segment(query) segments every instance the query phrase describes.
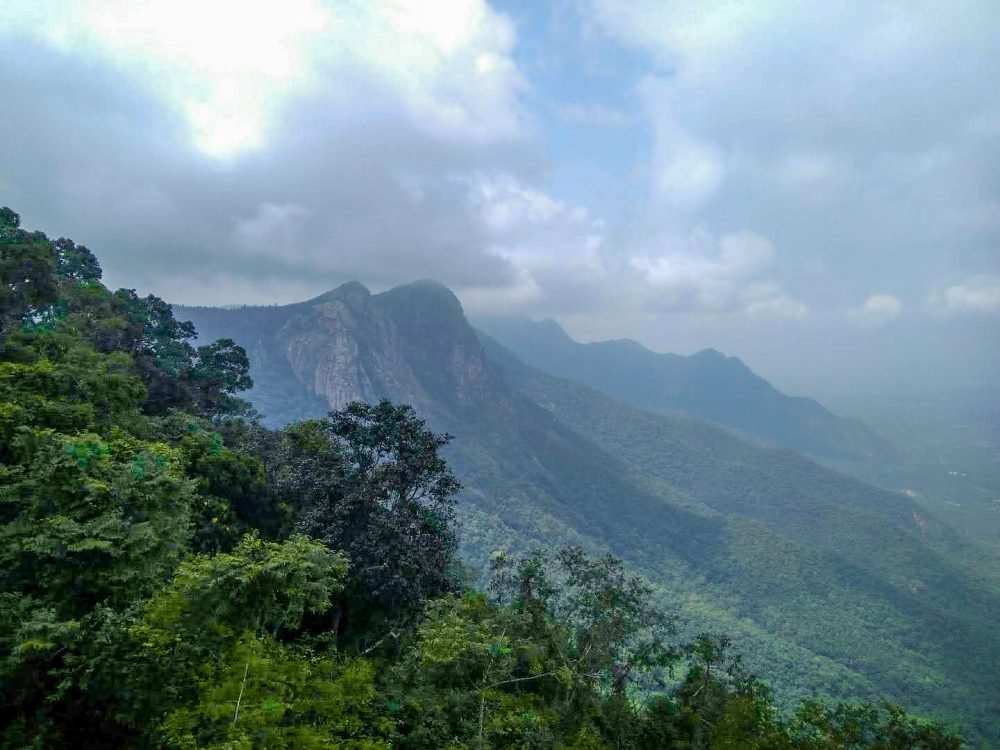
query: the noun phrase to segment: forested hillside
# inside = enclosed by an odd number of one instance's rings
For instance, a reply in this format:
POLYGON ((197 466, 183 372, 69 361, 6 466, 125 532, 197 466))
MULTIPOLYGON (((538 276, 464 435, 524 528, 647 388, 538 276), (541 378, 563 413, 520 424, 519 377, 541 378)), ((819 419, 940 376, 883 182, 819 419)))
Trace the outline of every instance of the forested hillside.
POLYGON ((989 624, 1000 602, 994 583, 969 563, 965 542, 903 495, 883 491, 823 468, 789 451, 769 450, 739 440, 726 430, 690 418, 642 412, 584 387, 531 370, 492 341, 477 339, 453 294, 439 285, 424 281, 374 295, 355 282, 298 306, 228 309, 182 308, 210 338, 229 335, 247 347, 256 387, 247 394, 271 425, 342 406, 351 400, 389 398, 410 403, 433 428, 457 435, 445 452, 464 486, 460 504, 462 557, 479 574, 493 551, 578 543, 594 554, 613 553, 655 584, 658 601, 683 615, 685 632, 722 628, 733 635, 751 668, 771 680, 784 704, 809 696, 890 695, 922 710, 960 720, 987 736, 996 732, 992 695, 997 695, 998 644, 989 624))
POLYGON ((860 422, 836 416, 812 399, 784 395, 738 359, 709 348, 690 356, 654 353, 632 340, 614 340, 582 344, 575 341, 553 320, 534 321, 523 318, 484 318, 475 324, 527 364, 558 377, 569 378, 639 408, 654 411, 682 411, 782 446, 825 459, 883 461, 893 456, 891 445, 860 422))
POLYGON ((812 399, 787 396, 750 370, 741 360, 710 349, 688 356, 654 353, 631 339, 581 343, 573 340, 555 321, 510 317, 475 319, 474 324, 523 362, 546 373, 581 383, 641 409, 660 412, 684 412, 733 429, 742 435, 802 452, 863 480, 910 494, 920 500, 934 515, 995 551, 1000 534, 1000 514, 997 510, 998 466, 996 393, 984 387, 960 396, 938 389, 933 396, 887 392, 849 396, 850 413, 865 415, 865 422, 839 417, 812 399))

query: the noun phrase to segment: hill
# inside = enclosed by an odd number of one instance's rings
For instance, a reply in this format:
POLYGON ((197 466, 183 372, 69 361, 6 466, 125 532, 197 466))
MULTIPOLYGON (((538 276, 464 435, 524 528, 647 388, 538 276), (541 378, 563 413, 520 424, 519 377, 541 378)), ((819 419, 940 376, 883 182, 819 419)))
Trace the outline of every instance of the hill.
POLYGON ((744 442, 728 431, 690 417, 641 411, 579 384, 531 369, 490 338, 476 336, 454 295, 433 282, 419 282, 374 295, 355 282, 297 306, 234 309, 176 308, 177 316, 192 320, 205 338, 231 337, 247 349, 256 386, 248 395, 270 425, 321 413, 355 399, 409 402, 432 427, 457 436, 447 455, 464 487, 461 506, 463 555, 480 567, 493 549, 544 547, 567 541, 615 553, 660 587, 661 599, 685 614, 688 628, 732 631, 753 668, 779 686, 785 698, 815 695, 895 696, 914 708, 959 720, 980 736, 998 736, 993 696, 1000 695, 1000 648, 992 632, 992 619, 1000 605, 996 589, 962 563, 963 541, 904 495, 888 492, 828 470, 793 452, 744 442))
POLYGON ((631 340, 613 340, 585 344, 574 341, 555 321, 508 317, 476 319, 475 324, 525 363, 557 377, 572 379, 642 409, 653 411, 681 411, 767 441, 824 459, 874 461, 892 455, 891 445, 860 422, 836 416, 814 400, 783 394, 737 359, 709 348, 690 356, 654 352, 631 340))

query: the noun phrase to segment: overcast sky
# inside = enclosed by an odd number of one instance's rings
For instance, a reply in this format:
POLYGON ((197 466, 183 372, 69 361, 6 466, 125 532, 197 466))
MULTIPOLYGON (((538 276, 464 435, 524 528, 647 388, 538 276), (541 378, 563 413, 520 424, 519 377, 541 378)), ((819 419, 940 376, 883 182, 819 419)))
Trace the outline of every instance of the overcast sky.
POLYGON ((1000 12, 996 2, 770 2, 370 0, 252 2, 212 0, 5 0, 0 6, 0 203, 19 211, 25 225, 87 244, 100 256, 109 283, 196 305, 298 301, 355 278, 376 290, 427 276, 452 286, 471 314, 507 312, 556 317, 580 340, 631 336, 656 349, 689 352, 710 346, 741 356, 762 374, 800 393, 909 378, 921 383, 986 381, 1000 375, 1000 12))

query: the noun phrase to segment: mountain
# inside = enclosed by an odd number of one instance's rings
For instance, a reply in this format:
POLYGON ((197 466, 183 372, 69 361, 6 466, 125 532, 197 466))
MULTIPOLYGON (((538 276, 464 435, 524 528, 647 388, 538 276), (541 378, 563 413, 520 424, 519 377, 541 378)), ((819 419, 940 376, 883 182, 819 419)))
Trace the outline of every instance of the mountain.
POLYGON ((857 421, 836 416, 812 399, 784 395, 748 368, 742 361, 709 348, 690 356, 654 353, 633 340, 615 340, 584 344, 574 341, 555 321, 508 317, 477 319, 476 325, 526 363, 550 374, 583 383, 638 408, 654 411, 681 411, 767 441, 824 459, 872 461, 888 457, 892 451, 888 442, 857 421))
POLYGON ((663 603, 682 614, 687 630, 721 630, 732 634, 751 666, 790 699, 814 695, 890 696, 918 711, 939 711, 969 727, 974 737, 1000 736, 995 700, 1000 693, 1000 648, 993 627, 1000 600, 996 583, 975 571, 963 540, 904 495, 888 492, 829 470, 792 451, 746 442, 730 431, 682 414, 641 411, 584 385, 534 370, 490 337, 474 332, 453 293, 433 282, 419 282, 374 295, 352 282, 308 302, 287 306, 228 309, 174 308, 178 317, 192 320, 205 338, 231 337, 248 349, 255 386, 249 396, 270 425, 321 414, 350 400, 387 398, 410 403, 432 427, 455 435, 447 456, 465 487, 461 501, 462 553, 473 569, 483 566, 492 550, 578 543, 593 551, 611 551, 658 585, 663 603))

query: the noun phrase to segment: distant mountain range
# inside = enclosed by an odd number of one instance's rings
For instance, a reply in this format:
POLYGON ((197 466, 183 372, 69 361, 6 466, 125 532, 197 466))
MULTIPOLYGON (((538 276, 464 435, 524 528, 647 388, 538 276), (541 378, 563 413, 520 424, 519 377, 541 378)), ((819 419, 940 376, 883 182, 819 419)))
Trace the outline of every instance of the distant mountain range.
POLYGON ((177 317, 193 321, 204 338, 232 337, 248 350, 255 387, 248 395, 270 425, 321 415, 353 399, 406 401, 437 430, 454 434, 447 456, 465 487, 461 500, 463 555, 473 568, 483 565, 492 549, 548 547, 570 542, 617 554, 657 584, 663 602, 682 614, 689 630, 722 630, 733 634, 752 667, 793 698, 815 695, 893 696, 917 711, 937 706, 981 736, 1000 736, 995 700, 1000 693, 1000 647, 994 628, 1000 600, 996 585, 976 572, 966 542, 904 495, 886 491, 829 470, 792 451, 745 441, 730 431, 688 415, 663 411, 672 397, 706 409, 712 382, 739 412, 738 418, 716 411, 713 420, 780 443, 825 450, 878 450, 878 441, 859 425, 836 418, 811 401, 782 396, 738 362, 712 353, 674 360, 630 344, 610 344, 630 353, 636 365, 685 375, 643 375, 645 411, 593 389, 608 349, 597 345, 596 355, 572 355, 580 344, 563 342, 564 355, 552 355, 567 376, 570 356, 591 357, 591 371, 566 380, 533 368, 489 335, 476 334, 451 291, 431 282, 418 282, 375 295, 356 282, 295 305, 230 309, 176 307, 177 317))
POLYGON ((857 421, 836 416, 812 399, 786 396, 753 372, 740 360, 709 348, 690 356, 654 353, 633 340, 613 340, 585 344, 574 341, 555 321, 508 317, 477 319, 475 324, 527 364, 559 377, 575 380, 639 408, 654 411, 681 411, 767 441, 824 459, 867 461, 886 458, 893 452, 888 442, 857 421))

